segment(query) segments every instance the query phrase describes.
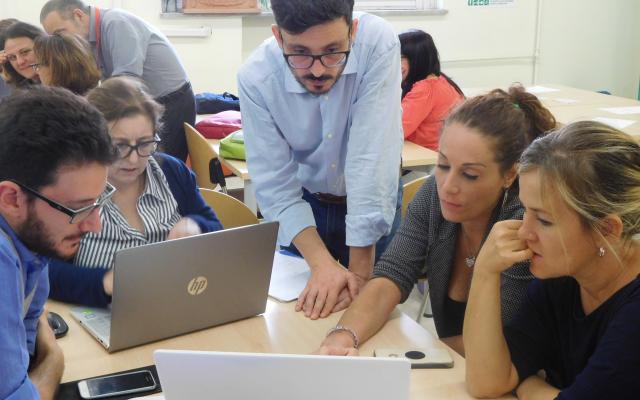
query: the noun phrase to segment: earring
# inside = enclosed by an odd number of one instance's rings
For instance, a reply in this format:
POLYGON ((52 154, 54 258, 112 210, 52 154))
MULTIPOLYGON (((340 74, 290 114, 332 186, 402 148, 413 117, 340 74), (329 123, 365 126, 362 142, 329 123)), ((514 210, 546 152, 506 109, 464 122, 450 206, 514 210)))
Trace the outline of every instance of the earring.
POLYGON ((604 256, 606 252, 604 248, 603 247, 599 247, 598 250, 598 255, 599 257, 603 257, 604 256))
POLYGON ((509 189, 509 187, 506 187, 504 191, 504 193, 501 206, 501 214, 504 210, 504 208, 507 201, 509 189))

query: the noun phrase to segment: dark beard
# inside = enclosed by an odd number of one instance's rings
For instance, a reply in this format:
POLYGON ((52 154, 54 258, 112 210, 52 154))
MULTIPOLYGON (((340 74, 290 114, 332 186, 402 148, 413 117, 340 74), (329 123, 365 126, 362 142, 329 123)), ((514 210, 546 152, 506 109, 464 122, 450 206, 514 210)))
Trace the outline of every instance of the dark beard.
POLYGON ((55 244, 48 233, 42 220, 37 217, 32 202, 28 207, 28 216, 26 222, 16 230, 18 236, 28 249, 42 256, 49 257, 53 257, 61 259, 68 259, 72 257, 61 254, 55 249, 55 244))

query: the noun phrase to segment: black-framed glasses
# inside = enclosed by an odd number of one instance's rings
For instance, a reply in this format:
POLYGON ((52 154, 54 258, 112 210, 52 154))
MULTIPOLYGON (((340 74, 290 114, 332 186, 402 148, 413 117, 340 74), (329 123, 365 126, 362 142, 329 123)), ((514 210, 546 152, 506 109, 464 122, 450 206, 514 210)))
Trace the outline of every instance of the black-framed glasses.
POLYGON ((153 140, 145 141, 140 142, 135 145, 131 145, 127 143, 117 143, 114 145, 118 159, 123 159, 129 157, 134 150, 135 150, 140 157, 148 157, 152 155, 157 149, 158 145, 161 141, 159 136, 155 135, 153 140))
POLYGON ((33 71, 37 73, 40 69, 41 63, 36 63, 28 65, 33 69, 33 71))
POLYGON ((114 186, 107 182, 105 190, 93 204, 75 210, 67 207, 43 195, 37 191, 21 183, 11 180, 24 190, 37 198, 42 200, 55 209, 69 216, 70 217, 69 224, 75 224, 80 223, 86 219, 92 214, 94 210, 101 208, 107 200, 111 198, 116 191, 114 186))
POLYGON ((317 55, 291 54, 282 53, 289 66, 295 69, 307 69, 311 68, 315 61, 319 60, 322 65, 327 68, 335 68, 346 64, 350 51, 343 51, 339 52, 333 52, 317 55))

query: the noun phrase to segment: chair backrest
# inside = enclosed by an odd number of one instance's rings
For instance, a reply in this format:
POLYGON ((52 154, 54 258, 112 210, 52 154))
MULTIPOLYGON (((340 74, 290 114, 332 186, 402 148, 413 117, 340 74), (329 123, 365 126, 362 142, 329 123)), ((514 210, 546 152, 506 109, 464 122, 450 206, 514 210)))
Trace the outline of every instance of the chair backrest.
POLYGON ((209 163, 213 159, 218 158, 217 154, 204 136, 201 135, 194 127, 187 123, 184 123, 184 126, 191 166, 196 176, 197 183, 200 188, 214 189, 217 185, 211 182, 209 163))
POLYGON ((259 221, 255 214, 243 203, 233 197, 223 193, 209 189, 201 188, 200 191, 207 204, 214 209, 220 221, 225 229, 254 224, 257 224, 259 221))
POLYGON ((407 209, 409 204, 413 199, 418 190, 420 189, 429 176, 430 175, 426 175, 426 176, 418 178, 407 183, 403 187, 402 217, 403 218, 405 217, 407 209))

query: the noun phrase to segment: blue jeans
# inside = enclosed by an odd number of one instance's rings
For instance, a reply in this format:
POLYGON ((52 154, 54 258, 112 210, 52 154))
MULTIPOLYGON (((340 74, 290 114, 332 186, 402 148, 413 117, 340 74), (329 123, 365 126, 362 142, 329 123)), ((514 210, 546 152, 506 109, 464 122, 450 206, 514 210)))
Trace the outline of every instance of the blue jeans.
MULTIPOLYGON (((347 212, 347 205, 322 202, 304 188, 303 191, 303 199, 309 203, 312 209, 314 216, 318 233, 332 256, 340 262, 340 264, 346 267, 349 265, 349 248, 346 244, 346 226, 345 219, 347 212)), ((392 225, 392 229, 389 234, 380 238, 376 244, 375 255, 375 260, 378 260, 391 241, 400 224, 401 216, 402 194, 402 185, 399 185, 396 212, 392 225)), ((295 254, 300 255, 293 242, 289 247, 282 246, 282 248, 295 254)))

